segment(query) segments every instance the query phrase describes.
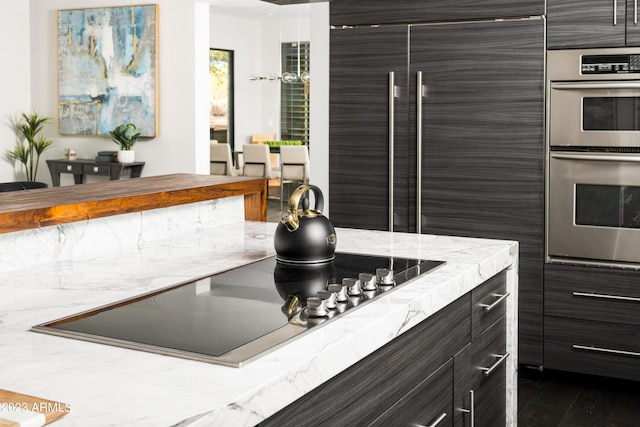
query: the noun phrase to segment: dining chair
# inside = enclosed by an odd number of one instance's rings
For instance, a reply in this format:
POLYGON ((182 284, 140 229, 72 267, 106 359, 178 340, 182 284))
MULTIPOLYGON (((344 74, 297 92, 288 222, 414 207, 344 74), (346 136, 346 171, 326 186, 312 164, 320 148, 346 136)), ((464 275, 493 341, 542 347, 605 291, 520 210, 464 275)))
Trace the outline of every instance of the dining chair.
POLYGON ((283 205, 285 200, 284 193, 285 184, 297 183, 300 184, 308 184, 310 176, 310 163, 308 147, 306 145, 292 146, 286 146, 284 145, 280 147, 280 167, 281 179, 280 183, 281 205, 281 212, 283 209, 283 205))
POLYGON ((235 176, 237 175, 236 170, 233 164, 231 150, 229 143, 218 143, 210 142, 210 174, 215 175, 226 175, 235 176))
MULTIPOLYGON (((251 134, 251 144, 263 144, 267 141, 275 141, 278 136, 275 134, 251 134)), ((270 153, 270 156, 272 165, 279 165, 279 153, 270 153)))
MULTIPOLYGON (((244 158, 243 174, 244 176, 265 177, 267 180, 280 179, 280 167, 272 167, 270 157, 269 146, 262 144, 243 144, 243 160, 244 158)), ((268 185, 267 183, 267 197, 268 195, 268 185)))

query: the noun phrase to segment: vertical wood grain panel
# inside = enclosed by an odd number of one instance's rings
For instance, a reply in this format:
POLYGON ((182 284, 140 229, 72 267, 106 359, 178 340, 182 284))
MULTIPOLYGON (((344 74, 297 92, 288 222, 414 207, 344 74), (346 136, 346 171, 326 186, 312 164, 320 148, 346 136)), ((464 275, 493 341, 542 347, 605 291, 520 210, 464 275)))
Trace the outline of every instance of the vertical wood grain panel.
POLYGON ((418 26, 412 28, 412 70, 422 70, 428 94, 423 107, 423 189, 422 194, 423 232, 427 233, 516 240, 520 243, 519 287, 520 363, 542 365, 543 231, 543 139, 544 103, 543 96, 544 24, 542 20, 525 21, 483 22, 462 25, 418 26))
MULTIPOLYGON (((402 88, 395 102, 396 150, 396 159, 406 158, 407 132, 406 98, 407 66, 407 27, 369 28, 331 31, 329 180, 330 194, 330 216, 335 226, 371 229, 388 230, 389 204, 388 190, 389 148, 388 138, 389 120, 388 95, 388 72, 395 71, 396 86, 402 88)), ((407 206, 400 200, 403 188, 406 193, 406 167, 398 167, 396 178, 398 206, 407 206)), ((406 230, 406 226, 398 224, 397 231, 406 230)))
POLYGON ((581 48, 610 47, 625 47, 625 19, 626 13, 625 0, 615 0, 617 4, 617 25, 614 25, 614 11, 613 0, 547 0, 547 48, 552 49, 581 48))
POLYGON ((636 46, 640 46, 640 3, 637 2, 637 0, 627 0, 626 3, 626 46, 631 47, 636 46))
POLYGON ((634 325, 579 320, 547 316, 545 320, 545 368, 596 375, 613 377, 628 380, 640 381, 640 357, 636 356, 574 349, 572 345, 592 346, 600 348, 640 353, 640 326, 634 325))
POLYGON ((434 21, 447 21, 496 18, 501 17, 519 17, 538 16, 544 14, 544 0, 432 0, 426 1, 406 0, 386 1, 364 0, 338 0, 331 3, 330 9, 331 13, 330 21, 332 25, 378 24, 391 23, 408 23, 434 21))

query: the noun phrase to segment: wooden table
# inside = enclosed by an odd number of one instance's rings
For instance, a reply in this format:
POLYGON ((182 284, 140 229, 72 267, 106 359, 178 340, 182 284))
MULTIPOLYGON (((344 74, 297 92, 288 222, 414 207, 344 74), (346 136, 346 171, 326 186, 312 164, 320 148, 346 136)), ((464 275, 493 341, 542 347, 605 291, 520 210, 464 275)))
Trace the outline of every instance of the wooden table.
POLYGON ((267 179, 260 178, 220 176, 185 174, 172 174, 139 178, 134 180, 122 180, 90 183, 79 186, 66 186, 11 192, 0 193, 0 233, 4 233, 37 228, 133 212, 137 212, 221 198, 244 195, 245 220, 266 221, 266 207, 267 179))
POLYGON ((51 174, 53 186, 60 186, 60 173, 69 173, 73 174, 75 184, 83 184, 85 175, 91 175, 108 176, 110 180, 118 180, 122 176, 128 174, 132 178, 140 178, 145 162, 120 163, 118 162, 99 162, 89 159, 80 159, 74 160, 60 159, 46 160, 51 174))

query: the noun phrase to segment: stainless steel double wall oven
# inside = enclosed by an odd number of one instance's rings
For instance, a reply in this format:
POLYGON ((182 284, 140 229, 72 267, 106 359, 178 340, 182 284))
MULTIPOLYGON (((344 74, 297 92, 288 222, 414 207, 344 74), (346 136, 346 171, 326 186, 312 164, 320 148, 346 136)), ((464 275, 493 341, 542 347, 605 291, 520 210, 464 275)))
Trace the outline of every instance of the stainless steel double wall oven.
POLYGON ((563 50, 548 51, 547 78, 547 125, 548 159, 546 240, 548 262, 556 262, 640 268, 640 48, 619 48, 615 49, 563 50))

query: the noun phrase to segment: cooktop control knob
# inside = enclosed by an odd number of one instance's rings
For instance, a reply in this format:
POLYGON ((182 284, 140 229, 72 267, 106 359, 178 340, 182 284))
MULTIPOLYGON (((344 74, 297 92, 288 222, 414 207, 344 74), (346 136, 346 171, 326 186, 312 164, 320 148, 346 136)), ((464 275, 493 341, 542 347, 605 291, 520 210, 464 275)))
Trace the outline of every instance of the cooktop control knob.
POLYGON ((368 273, 360 273, 359 275, 359 279, 361 283, 363 291, 375 291, 377 288, 377 278, 375 275, 368 273))
POLYGON ((326 300, 318 297, 309 297, 307 300, 307 315, 310 317, 324 317, 328 315, 328 311, 327 304, 326 300))
POLYGON ((386 268, 377 268, 376 273, 377 283, 381 286, 391 286, 395 285, 395 281, 394 277, 393 270, 386 268))
POLYGON ((348 297, 347 290, 346 286, 341 284, 329 284, 327 289, 331 292, 336 294, 336 301, 339 302, 344 302, 348 301, 348 297))
POLYGON ((336 309, 337 294, 328 290, 320 290, 322 291, 318 291, 317 296, 322 299, 326 301, 326 305, 327 309, 336 309))
POLYGON ((349 296, 357 296, 361 294, 361 283, 359 279, 351 278, 343 278, 342 280, 342 284, 347 286, 347 292, 349 296))

